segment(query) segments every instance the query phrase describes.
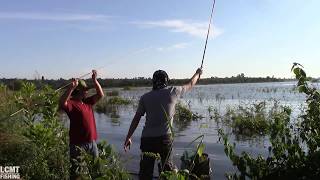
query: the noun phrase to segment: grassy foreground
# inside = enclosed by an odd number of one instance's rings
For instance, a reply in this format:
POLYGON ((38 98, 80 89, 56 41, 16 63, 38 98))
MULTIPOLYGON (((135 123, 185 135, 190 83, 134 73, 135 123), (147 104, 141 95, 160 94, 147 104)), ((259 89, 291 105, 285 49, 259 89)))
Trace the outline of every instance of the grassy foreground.
MULTIPOLYGON (((0 111, 0 164, 3 166, 20 166, 20 174, 23 179, 69 179, 69 169, 70 165, 69 154, 68 130, 64 126, 60 119, 58 111, 58 99, 59 95, 52 89, 47 86, 38 91, 33 83, 24 83, 19 91, 12 92, 4 85, 0 85, 0 98, 1 102, 0 111), (13 112, 17 112, 14 116, 10 116, 13 112)), ((93 159, 84 153, 79 163, 81 168, 77 171, 82 177, 82 179, 95 179, 99 178, 106 179, 129 179, 129 175, 123 168, 118 155, 113 149, 112 146, 108 145, 104 142, 98 144, 100 156, 98 159, 93 159)))

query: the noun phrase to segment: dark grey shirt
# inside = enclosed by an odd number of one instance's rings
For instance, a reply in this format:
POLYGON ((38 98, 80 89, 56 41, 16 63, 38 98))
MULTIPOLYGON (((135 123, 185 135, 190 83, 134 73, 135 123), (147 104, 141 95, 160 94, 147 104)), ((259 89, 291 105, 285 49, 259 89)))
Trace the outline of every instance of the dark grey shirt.
POLYGON ((172 125, 173 118, 175 111, 175 106, 178 100, 181 96, 187 90, 182 86, 178 86, 176 87, 171 87, 158 90, 153 90, 143 95, 140 99, 137 111, 138 114, 142 116, 146 115, 146 120, 145 125, 142 132, 142 137, 155 137, 164 135, 172 133, 171 132, 168 122, 172 125))

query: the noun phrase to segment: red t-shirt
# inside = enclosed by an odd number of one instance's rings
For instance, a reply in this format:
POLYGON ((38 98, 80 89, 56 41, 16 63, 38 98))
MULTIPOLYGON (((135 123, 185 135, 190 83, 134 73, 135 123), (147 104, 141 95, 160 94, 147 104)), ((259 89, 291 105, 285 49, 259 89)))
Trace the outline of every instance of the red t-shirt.
POLYGON ((78 144, 87 143, 97 139, 97 134, 95 120, 93 111, 92 107, 96 102, 95 103, 95 98, 91 97, 89 97, 82 101, 83 102, 70 99, 67 102, 67 107, 63 107, 64 110, 67 114, 70 120, 70 128, 69 132, 70 140, 70 144, 78 144))

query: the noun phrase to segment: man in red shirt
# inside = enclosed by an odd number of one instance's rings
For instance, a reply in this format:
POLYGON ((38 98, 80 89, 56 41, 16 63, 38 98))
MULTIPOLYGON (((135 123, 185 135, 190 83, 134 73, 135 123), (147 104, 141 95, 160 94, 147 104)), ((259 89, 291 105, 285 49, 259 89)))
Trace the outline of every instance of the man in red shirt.
POLYGON ((70 128, 69 132, 70 142, 69 146, 70 148, 70 162, 71 160, 70 179, 77 179, 76 171, 76 167, 74 159, 78 159, 80 155, 80 151, 77 147, 84 149, 87 153, 91 154, 95 157, 98 157, 98 150, 96 142, 97 138, 96 126, 95 121, 93 109, 93 105, 97 103, 104 95, 104 93, 97 79, 97 74, 96 70, 92 70, 92 78, 97 93, 89 97, 87 97, 89 89, 84 80, 73 79, 71 85, 61 97, 59 102, 60 108, 64 110, 67 114, 70 120, 70 128))

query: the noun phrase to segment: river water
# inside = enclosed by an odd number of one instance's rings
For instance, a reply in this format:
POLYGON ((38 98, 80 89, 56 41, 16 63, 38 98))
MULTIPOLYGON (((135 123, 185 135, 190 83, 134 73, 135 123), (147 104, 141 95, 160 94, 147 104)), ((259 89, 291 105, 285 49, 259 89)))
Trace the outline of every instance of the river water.
MULTIPOLYGON (((298 93, 295 87, 295 82, 282 82, 278 83, 265 83, 231 84, 203 85, 195 86, 191 91, 184 94, 180 101, 191 109, 193 112, 203 116, 203 119, 183 124, 174 124, 176 137, 174 141, 173 158, 178 167, 180 162, 179 159, 189 143, 195 138, 201 135, 205 135, 204 142, 206 146, 205 152, 208 153, 213 171, 212 175, 213 179, 226 179, 224 175, 227 172, 232 172, 236 171, 231 162, 225 154, 223 145, 218 140, 218 129, 219 127, 215 121, 210 119, 208 108, 216 108, 220 114, 225 113, 227 107, 234 107, 240 105, 250 105, 250 104, 264 101, 270 105, 275 101, 282 105, 290 106, 293 111, 293 116, 297 116, 301 111, 304 106, 305 95, 298 93)), ((109 114, 103 114, 95 113, 97 129, 99 136, 99 140, 105 140, 109 143, 113 144, 120 154, 128 170, 133 173, 137 173, 139 169, 140 149, 139 150, 141 132, 144 125, 145 117, 142 118, 133 136, 133 145, 130 151, 125 154, 123 150, 123 143, 136 109, 139 98, 145 93, 151 90, 152 88, 144 87, 125 90, 120 88, 106 89, 107 92, 112 91, 118 91, 120 96, 132 100, 134 104, 118 107, 116 113, 118 117, 115 118, 109 114)), ((258 139, 234 140, 237 144, 237 151, 246 151, 255 154, 267 154, 268 139, 263 137, 258 139)), ((314 85, 319 88, 319 83, 314 85)))

